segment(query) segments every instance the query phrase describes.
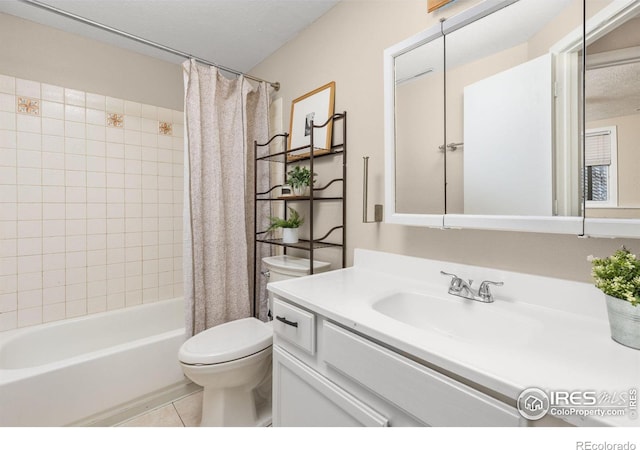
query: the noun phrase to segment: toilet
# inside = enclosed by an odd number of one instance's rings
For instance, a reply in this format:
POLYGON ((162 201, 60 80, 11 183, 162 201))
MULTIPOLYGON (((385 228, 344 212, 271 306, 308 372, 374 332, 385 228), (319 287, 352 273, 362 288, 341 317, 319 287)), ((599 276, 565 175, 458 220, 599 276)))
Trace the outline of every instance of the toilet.
MULTIPOLYGON (((272 328, 270 323, 265 323, 253 317, 249 317, 225 323, 206 330, 188 339, 180 348, 178 357, 184 373, 190 380, 204 388, 203 397, 201 426, 265 426, 271 424, 271 382, 272 328)), ((286 255, 262 258, 267 270, 265 274, 270 282, 278 281, 309 275, 309 260, 286 255)), ((314 274, 329 270, 331 264, 314 260, 314 274)), ((269 306, 271 310, 272 295, 269 293, 269 306)))

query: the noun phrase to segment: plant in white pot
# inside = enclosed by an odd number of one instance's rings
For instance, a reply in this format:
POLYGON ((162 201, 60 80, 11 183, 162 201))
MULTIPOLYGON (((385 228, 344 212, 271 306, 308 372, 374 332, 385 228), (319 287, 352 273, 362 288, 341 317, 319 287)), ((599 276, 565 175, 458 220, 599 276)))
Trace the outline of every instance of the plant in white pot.
POLYGON ((287 173, 287 178, 286 183, 293 188, 294 195, 299 196, 309 196, 309 189, 315 181, 316 172, 312 174, 309 168, 302 166, 296 166, 287 173))
POLYGON ((626 346, 636 349, 640 349, 640 262, 635 255, 623 247, 607 258, 598 258, 590 257, 592 264, 592 274, 595 282, 595 286, 605 294, 612 339, 626 346))
POLYGON ((284 219, 279 217, 269 217, 270 225, 267 231, 271 231, 279 228, 283 228, 283 243, 288 244, 293 244, 299 242, 298 233, 298 229, 304 222, 304 218, 300 217, 298 212, 295 209, 288 207, 290 213, 288 219, 284 219))

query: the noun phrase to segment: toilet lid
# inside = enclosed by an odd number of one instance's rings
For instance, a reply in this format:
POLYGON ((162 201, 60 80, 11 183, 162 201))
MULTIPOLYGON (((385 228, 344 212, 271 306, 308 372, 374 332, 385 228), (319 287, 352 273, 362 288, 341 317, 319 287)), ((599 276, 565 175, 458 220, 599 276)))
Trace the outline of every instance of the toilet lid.
POLYGON ((181 347, 178 355, 181 362, 188 364, 216 364, 230 361, 245 357, 265 349, 272 345, 272 328, 255 318, 251 317, 228 322, 208 329, 188 339, 181 347))

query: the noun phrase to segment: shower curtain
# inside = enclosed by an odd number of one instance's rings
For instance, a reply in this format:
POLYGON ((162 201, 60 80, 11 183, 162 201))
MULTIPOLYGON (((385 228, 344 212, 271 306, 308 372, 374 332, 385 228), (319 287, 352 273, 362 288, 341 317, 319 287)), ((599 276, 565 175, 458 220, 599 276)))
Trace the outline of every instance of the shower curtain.
MULTIPOLYGON (((187 149, 185 153, 184 270, 185 321, 187 334, 193 335, 218 324, 250 316, 253 295, 254 183, 254 140, 264 144, 268 139, 268 116, 269 98, 268 85, 263 82, 254 87, 242 76, 232 80, 225 78, 218 69, 189 60, 184 62, 186 133, 187 149)), ((268 185, 268 164, 259 164, 258 191, 268 185)), ((267 202, 258 202, 260 207, 258 214, 259 229, 268 217, 267 202)))

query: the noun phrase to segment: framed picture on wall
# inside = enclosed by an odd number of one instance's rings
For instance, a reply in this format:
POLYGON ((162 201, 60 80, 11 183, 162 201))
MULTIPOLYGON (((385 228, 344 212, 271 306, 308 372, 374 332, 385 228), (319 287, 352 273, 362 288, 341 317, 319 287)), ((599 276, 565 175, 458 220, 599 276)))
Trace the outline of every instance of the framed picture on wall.
MULTIPOLYGON (((335 82, 332 81, 292 101, 289 137, 289 149, 293 151, 287 155, 287 160, 292 161, 310 156, 311 121, 316 126, 324 124, 334 114, 335 82)), ((329 122, 324 128, 316 128, 313 135, 314 139, 314 156, 330 152, 332 135, 332 122, 329 122)))
POLYGON ((428 0, 427 3, 428 13, 430 13, 444 6, 449 3, 450 3, 454 0, 428 0))

